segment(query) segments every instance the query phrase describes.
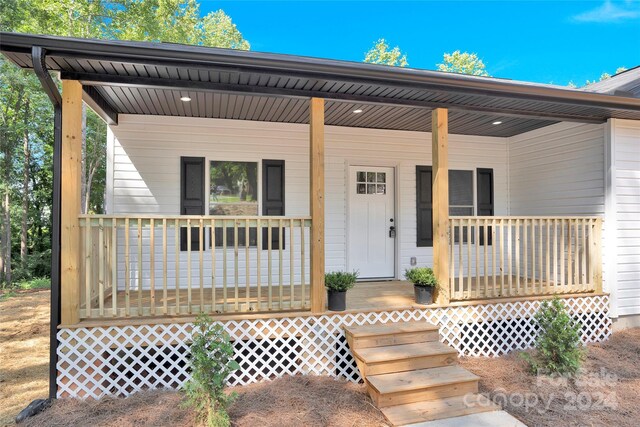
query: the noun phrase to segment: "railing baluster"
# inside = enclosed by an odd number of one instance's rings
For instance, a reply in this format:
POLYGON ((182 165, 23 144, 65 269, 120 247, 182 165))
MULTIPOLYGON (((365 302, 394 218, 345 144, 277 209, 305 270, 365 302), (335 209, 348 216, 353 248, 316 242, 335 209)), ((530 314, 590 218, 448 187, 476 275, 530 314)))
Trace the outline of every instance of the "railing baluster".
POLYGON ((551 263, 550 265, 551 249, 551 235, 550 231, 551 219, 547 219, 546 222, 546 291, 545 293, 549 294, 551 287, 551 274, 550 269, 551 263))
POLYGON ((531 287, 533 293, 537 293, 536 272, 536 235, 535 231, 536 227, 536 219, 532 219, 531 222, 531 271, 532 275, 531 280, 531 287))
POLYGON ((211 269, 212 267, 211 274, 211 297, 212 311, 215 312, 217 311, 217 303, 216 296, 217 298, 216 285, 216 236, 215 229, 216 231, 215 219, 211 219, 211 231, 210 235, 211 243, 211 269))
POLYGON ((538 255, 539 273, 539 293, 543 293, 544 285, 543 265, 544 261, 543 256, 543 245, 544 247, 543 238, 543 228, 546 220, 540 219, 538 223, 539 251, 538 255))
POLYGON ((192 261, 191 257, 192 251, 192 238, 191 219, 187 219, 187 237, 186 241, 187 251, 187 297, 188 313, 191 314, 193 313, 192 308, 192 261))
POLYGON ((300 220, 300 236, 301 245, 300 243, 301 249, 300 251, 301 255, 301 272, 300 276, 301 286, 301 297, 302 305, 303 309, 307 307, 306 300, 306 292, 305 285, 306 281, 305 260, 305 220, 300 220))
POLYGON ((125 218, 125 235, 124 239, 125 247, 125 306, 125 316, 130 316, 130 251, 130 222, 129 218, 125 218))
POLYGON ((257 218, 257 230, 256 261, 256 275, 257 297, 257 304, 258 310, 262 310, 261 269, 262 247, 262 239, 263 231, 262 226, 261 219, 257 218))
POLYGON ((98 295, 99 313, 100 317, 104 317, 105 273, 105 250, 104 227, 104 223, 102 218, 99 218, 99 225, 98 256, 98 295))
MULTIPOLYGON (((460 294, 460 298, 466 298, 471 296, 467 293, 465 289, 464 276, 463 247, 463 222, 462 218, 457 220, 458 226, 458 256, 459 262, 458 287, 460 294)), ((452 239, 455 245, 455 238, 452 239)))
POLYGON ((175 292, 176 310, 176 314, 180 314, 180 275, 181 271, 180 264, 180 235, 181 231, 179 225, 179 219, 174 219, 174 241, 175 275, 175 292))
POLYGON ((587 290, 587 276, 586 272, 587 268, 587 242, 586 244, 587 238, 587 230, 586 219, 582 217, 581 221, 582 239, 581 258, 582 262, 581 275, 581 283, 580 290, 584 292, 587 290))
POLYGON ((508 289, 509 287, 508 295, 511 296, 513 295, 512 286, 513 281, 512 280, 513 275, 512 270, 512 232, 511 219, 507 219, 507 223, 508 239, 507 243, 508 247, 507 249, 508 267, 508 289))
POLYGON ((91 279, 92 277, 92 262, 91 264, 92 256, 92 239, 91 218, 86 218, 84 227, 85 237, 85 245, 84 249, 85 261, 85 313, 88 318, 92 317, 91 313, 92 287, 91 279))
POLYGON ((294 266, 295 262, 294 241, 294 219, 289 219, 289 226, 290 240, 289 244, 290 262, 290 308, 294 309, 295 297, 295 273, 294 266))
POLYGON ((234 235, 234 296, 234 307, 235 311, 239 311, 239 268, 238 264, 239 260, 239 247, 238 224, 238 220, 233 220, 234 227, 233 231, 234 235))
POLYGON ((143 253, 142 248, 142 219, 138 217, 137 224, 137 239, 138 271, 137 277, 138 277, 137 283, 138 293, 137 291, 138 299, 137 303, 138 307, 138 315, 141 316, 143 315, 142 292, 143 266, 143 262, 142 257, 143 253))
POLYGON ((566 267, 565 264, 565 228, 566 220, 563 219, 561 222, 560 239, 560 247, 562 248, 561 252, 560 263, 560 277, 559 281, 560 289, 566 292, 568 290, 568 286, 565 282, 566 267))
POLYGON ((572 289, 573 285, 573 256, 572 252, 573 240, 573 235, 572 224, 571 220, 567 220, 568 237, 567 254, 567 262, 568 266, 567 277, 567 289, 572 289))
POLYGON ((282 310, 283 308, 283 294, 284 290, 283 275, 283 248, 284 244, 283 227, 282 219, 278 219, 278 248, 279 266, 278 270, 279 274, 279 309, 282 310))
POLYGON ((499 238, 500 266, 500 296, 503 297, 505 296, 505 282, 504 275, 505 271, 504 254, 504 242, 505 238, 504 227, 504 219, 501 218, 499 221, 500 239, 499 238))
MULTIPOLYGON (((467 275, 468 273, 467 281, 469 292, 470 298, 474 298, 477 294, 477 289, 474 289, 472 278, 472 257, 471 252, 472 240, 471 219, 467 219, 466 224, 467 222, 467 275)), ((461 239, 462 242, 462 236, 461 239)))
POLYGON ((267 219, 267 236, 268 242, 267 240, 268 250, 268 310, 272 310, 272 250, 272 238, 271 219, 267 219))
POLYGON ((474 228, 474 235, 475 257, 475 297, 484 296, 484 292, 482 290, 480 286, 480 263, 479 259, 480 237, 480 222, 477 218, 473 220, 474 228))
POLYGON ((162 222, 162 248, 163 258, 162 262, 163 268, 163 313, 164 315, 168 314, 168 306, 167 283, 167 223, 167 219, 163 217, 162 222))
POLYGON ((222 228, 223 250, 222 252, 223 256, 223 312, 226 312, 228 309, 228 283, 227 260, 227 220, 222 220, 222 228))
POLYGON ((554 222, 553 229, 553 275, 554 291, 558 291, 558 282, 557 284, 558 278, 558 252, 559 248, 558 247, 558 220, 557 218, 552 221, 554 222))
POLYGON ((199 220, 199 280, 200 284, 199 288, 200 292, 199 296, 200 302, 200 311, 204 313, 204 301, 205 303, 204 294, 204 221, 202 217, 199 220))
POLYGON ((573 268, 574 274, 574 291, 579 285, 579 269, 580 265, 579 250, 579 243, 580 239, 579 232, 579 228, 578 224, 579 220, 575 219, 577 220, 572 220, 574 227, 575 242, 574 251, 574 270, 573 268))
POLYGON ((450 265, 450 269, 449 282, 450 294, 452 299, 458 299, 458 295, 456 291, 455 282, 455 266, 454 247, 453 243, 454 239, 454 229, 455 219, 451 218, 449 220, 449 236, 448 240, 450 265))
POLYGON ((246 304, 246 310, 250 310, 250 291, 251 287, 250 278, 250 234, 249 221, 247 218, 245 221, 245 272, 246 304))
POLYGON ((495 297, 497 293, 496 272, 496 241, 496 220, 492 218, 491 223, 492 224, 491 231, 491 235, 492 257, 492 296, 495 297))
MULTIPOLYGON (((483 266, 484 270, 484 286, 485 292, 484 290, 485 297, 488 297, 490 288, 488 281, 488 220, 485 218, 483 221, 483 240, 484 262, 483 266)), ((493 293, 491 291, 491 296, 493 293)))
POLYGON ((150 259, 150 268, 149 272, 150 282, 150 306, 151 314, 155 316, 155 222, 152 217, 150 220, 149 249, 150 259))
POLYGON ((520 281, 521 279, 521 272, 520 268, 521 264, 521 254, 520 250, 521 246, 520 229, 520 219, 515 219, 515 259, 516 281, 516 289, 515 294, 518 295, 521 291, 520 281))
POLYGON ((523 285, 524 289, 523 291, 525 295, 529 295, 528 274, 528 269, 529 265, 528 260, 529 253, 528 248, 528 220, 524 218, 523 222, 522 231, 523 233, 522 240, 524 264, 523 269, 524 270, 523 275, 523 285))
POLYGON ((112 309, 112 317, 115 317, 117 314, 118 306, 117 302, 118 296, 118 273, 117 250, 117 219, 113 217, 112 221, 111 242, 111 277, 112 309))

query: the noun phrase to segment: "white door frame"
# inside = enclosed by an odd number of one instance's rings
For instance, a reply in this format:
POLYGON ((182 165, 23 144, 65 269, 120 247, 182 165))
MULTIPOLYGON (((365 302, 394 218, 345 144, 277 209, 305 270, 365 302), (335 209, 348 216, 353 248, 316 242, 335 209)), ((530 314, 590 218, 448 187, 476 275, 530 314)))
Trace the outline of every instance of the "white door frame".
MULTIPOLYGON (((345 263, 347 271, 353 271, 350 258, 351 238, 351 231, 349 225, 349 220, 351 212, 351 208, 350 193, 355 184, 350 179, 349 173, 352 166, 379 167, 393 168, 394 180, 394 222, 396 229, 396 235, 394 245, 394 275, 391 279, 398 279, 399 275, 401 238, 401 222, 399 212, 400 201, 399 180, 399 163, 394 161, 376 160, 346 159, 344 163, 345 197, 346 208, 345 213, 345 263)), ((361 279, 364 281, 368 280, 375 281, 381 279, 361 279)))

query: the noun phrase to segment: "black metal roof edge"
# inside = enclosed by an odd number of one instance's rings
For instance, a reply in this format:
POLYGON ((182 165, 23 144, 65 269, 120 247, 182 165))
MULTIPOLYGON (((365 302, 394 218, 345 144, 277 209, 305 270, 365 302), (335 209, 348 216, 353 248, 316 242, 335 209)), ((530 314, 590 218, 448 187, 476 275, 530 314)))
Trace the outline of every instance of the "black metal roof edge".
POLYGON ((251 52, 227 49, 174 44, 86 39, 41 35, 0 32, 0 51, 30 53, 33 45, 45 47, 50 56, 63 56, 68 55, 79 57, 86 55, 114 61, 141 63, 148 61, 160 62, 177 66, 197 65, 231 67, 237 70, 249 70, 305 74, 310 77, 366 81, 377 84, 395 84, 438 87, 445 91, 452 90, 459 92, 483 93, 489 96, 502 96, 636 111, 640 111, 640 99, 585 91, 540 84, 408 68, 392 67, 381 65, 270 53, 251 52))

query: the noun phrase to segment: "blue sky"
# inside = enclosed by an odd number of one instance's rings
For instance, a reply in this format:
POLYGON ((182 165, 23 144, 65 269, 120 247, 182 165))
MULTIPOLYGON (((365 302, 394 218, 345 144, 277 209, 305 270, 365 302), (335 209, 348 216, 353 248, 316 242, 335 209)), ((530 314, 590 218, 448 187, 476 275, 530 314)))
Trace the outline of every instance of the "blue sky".
POLYGON ((433 69, 442 59, 443 53, 458 50, 475 52, 484 60, 491 76, 565 85, 571 80, 580 86, 588 79, 595 80, 605 71, 611 73, 621 66, 629 68, 640 64, 640 0, 556 1, 341 1, 202 1, 202 13, 222 8, 231 17, 255 51, 274 52, 357 61, 361 61, 365 53, 379 37, 386 38, 392 46, 398 45, 408 56, 409 65, 414 68, 433 69))

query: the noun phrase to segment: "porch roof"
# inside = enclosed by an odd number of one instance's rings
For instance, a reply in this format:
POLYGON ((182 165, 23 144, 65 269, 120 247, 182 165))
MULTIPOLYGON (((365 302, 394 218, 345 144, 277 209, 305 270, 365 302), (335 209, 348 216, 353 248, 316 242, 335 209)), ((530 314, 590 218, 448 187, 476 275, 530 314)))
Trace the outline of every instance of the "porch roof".
POLYGON ((601 123, 610 118, 640 119, 640 99, 628 94, 608 94, 550 85, 362 63, 286 55, 164 43, 113 41, 8 33, 0 33, 0 51, 10 60, 22 68, 33 69, 32 48, 41 46, 46 52, 46 65, 49 70, 60 72, 61 78, 81 81, 85 91, 84 98, 108 123, 115 124, 119 113, 255 120, 294 123, 308 123, 308 97, 321 97, 327 99, 325 121, 326 125, 423 131, 431 130, 431 108, 441 107, 450 108, 449 129, 450 133, 495 136, 511 136, 562 121, 601 123), (190 96, 191 102, 179 101, 182 96, 190 96), (356 109, 364 110, 362 114, 353 114, 356 109))

